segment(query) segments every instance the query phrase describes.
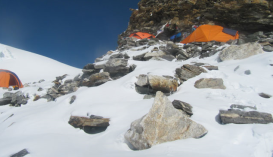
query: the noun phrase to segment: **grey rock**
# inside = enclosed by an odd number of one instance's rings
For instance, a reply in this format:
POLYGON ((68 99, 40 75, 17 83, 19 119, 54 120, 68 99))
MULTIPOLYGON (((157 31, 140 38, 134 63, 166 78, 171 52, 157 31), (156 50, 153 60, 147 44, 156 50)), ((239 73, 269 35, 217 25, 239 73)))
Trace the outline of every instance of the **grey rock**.
POLYGON ((144 95, 143 99, 150 99, 155 97, 155 95, 144 95))
POLYGON ((105 65, 106 64, 97 64, 93 66, 95 67, 94 68, 97 70, 99 70, 104 69, 105 65))
POLYGON ((149 52, 145 54, 144 59, 147 60, 151 59, 153 57, 160 57, 166 55, 163 51, 158 51, 154 52, 149 52))
POLYGON ((94 66, 94 64, 89 63, 82 68, 84 69, 95 69, 94 66))
POLYGON ((108 72, 110 74, 111 78, 116 79, 125 75, 129 73, 129 69, 131 68, 127 67, 128 63, 128 60, 116 58, 112 59, 109 59, 107 63, 105 65, 104 72, 108 72))
POLYGON ((209 70, 218 70, 218 66, 202 66, 209 70))
POLYGON ((256 43, 245 43, 247 44, 239 45, 234 45, 230 46, 222 51, 219 55, 219 59, 222 61, 231 60, 238 60, 247 58, 251 56, 259 54, 264 53, 260 44, 256 43))
POLYGON ((40 83, 41 83, 45 81, 46 80, 42 79, 37 82, 40 83))
POLYGON ((145 53, 140 55, 134 56, 133 55, 133 60, 141 61, 145 61, 144 56, 147 54, 145 53))
POLYGON ((251 73, 251 71, 250 70, 247 70, 244 72, 246 75, 250 75, 251 73))
POLYGON ((176 73, 180 80, 181 79, 183 81, 187 81, 189 79, 201 74, 202 73, 207 73, 203 68, 193 65, 186 64, 184 65, 180 68, 178 68, 176 69, 176 73))
POLYGON ((263 45, 263 50, 267 52, 272 52, 273 51, 273 47, 268 45, 264 46, 263 45))
POLYGON ((152 75, 148 75, 148 79, 149 85, 154 91, 160 91, 164 93, 171 93, 177 91, 178 84, 177 80, 173 79, 168 79, 164 77, 160 76, 152 75))
POLYGON ((135 85, 135 89, 137 93, 142 94, 154 94, 155 92, 149 85, 145 86, 138 86, 136 83, 135 85))
POLYGON ((26 155, 30 153, 26 150, 28 149, 24 149, 10 156, 11 157, 24 157, 26 155))
POLYGON ((91 114, 90 119, 103 119, 103 117, 101 116, 92 115, 91 114))
POLYGON ((7 105, 11 103, 12 98, 11 97, 7 97, 5 98, 1 98, 0 101, 0 106, 5 105, 7 105))
POLYGON ((123 55, 125 59, 129 59, 131 57, 126 53, 123 55))
POLYGON ((264 93, 259 93, 259 97, 260 96, 264 98, 271 98, 272 96, 268 94, 264 93))
POLYGON ((175 59, 176 58, 172 55, 162 55, 164 56, 161 56, 159 57, 168 61, 171 61, 175 59))
POLYGON ((110 59, 115 58, 123 58, 123 54, 119 53, 117 54, 112 55, 111 54, 110 59))
POLYGON ((90 117, 90 118, 75 116, 71 116, 68 123, 74 127, 77 128, 81 128, 86 126, 97 127, 109 126, 110 124, 109 125, 110 119, 108 118, 94 118, 90 117))
POLYGON ((64 75, 56 77, 56 81, 60 81, 64 79, 65 77, 66 79, 67 74, 64 74, 64 75))
POLYGON ((73 82, 73 80, 71 79, 67 79, 69 80, 65 80, 64 83, 64 84, 68 84, 73 82))
POLYGON ((72 104, 76 99, 76 95, 74 95, 70 98, 70 102, 68 103, 72 104))
POLYGON ((107 82, 111 80, 110 77, 110 76, 108 72, 104 72, 100 73, 92 74, 88 79, 84 79, 81 84, 81 86, 85 86, 89 87, 98 86, 107 82))
POLYGON ((21 98, 22 100, 24 96, 22 92, 21 91, 17 91, 19 92, 13 93, 12 98, 11 104, 13 104, 13 105, 17 104, 18 99, 20 102, 21 98))
POLYGON ((272 115, 268 113, 254 111, 246 112, 238 110, 230 109, 226 111, 224 110, 220 110, 219 115, 222 123, 225 124, 229 123, 242 124, 251 124, 255 123, 264 124, 272 123, 273 122, 272 115))
POLYGON ((181 139, 194 138, 199 138, 205 135, 207 131, 203 126, 189 119, 188 116, 182 113, 178 110, 174 108, 172 104, 165 95, 161 92, 157 92, 154 101, 153 105, 148 114, 139 119, 132 122, 129 130, 125 134, 125 138, 135 149, 140 150, 147 149, 155 145, 167 142, 181 139))
POLYGON ((37 91, 43 91, 43 88, 39 87, 37 91))
POLYGON ((11 98, 13 94, 14 93, 9 92, 5 92, 3 95, 3 98, 11 98))
POLYGON ((226 88, 223 83, 223 80, 220 78, 204 78, 200 79, 196 81, 194 86, 197 88, 205 88, 220 89, 226 89, 226 88))
POLYGON ((183 111, 190 116, 194 115, 193 114, 192 110, 192 106, 189 104, 185 102, 177 100, 174 100, 172 103, 175 108, 178 109, 182 110, 183 111))
POLYGON ((149 85, 148 80, 148 76, 143 74, 142 74, 138 76, 138 79, 136 83, 138 86, 143 86, 141 87, 149 85))
POLYGON ((229 107, 232 109, 237 109, 235 108, 240 109, 244 109, 249 108, 250 109, 257 110, 257 108, 256 107, 248 106, 241 105, 235 104, 233 104, 229 107))
POLYGON ((238 70, 240 67, 241 66, 237 66, 234 70, 234 72, 238 70))

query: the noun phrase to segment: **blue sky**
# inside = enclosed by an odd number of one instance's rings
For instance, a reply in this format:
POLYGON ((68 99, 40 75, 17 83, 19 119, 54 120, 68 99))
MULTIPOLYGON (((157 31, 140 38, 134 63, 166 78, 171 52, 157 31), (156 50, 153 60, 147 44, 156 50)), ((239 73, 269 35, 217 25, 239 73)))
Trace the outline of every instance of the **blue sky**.
POLYGON ((131 12, 128 8, 138 8, 137 3, 141 0, 57 0, 0 0, 0 43, 39 54, 59 61, 75 67, 81 68, 88 63, 93 63, 96 58, 104 54, 109 50, 115 50, 117 47, 117 39, 119 34, 126 30, 130 18, 131 12))

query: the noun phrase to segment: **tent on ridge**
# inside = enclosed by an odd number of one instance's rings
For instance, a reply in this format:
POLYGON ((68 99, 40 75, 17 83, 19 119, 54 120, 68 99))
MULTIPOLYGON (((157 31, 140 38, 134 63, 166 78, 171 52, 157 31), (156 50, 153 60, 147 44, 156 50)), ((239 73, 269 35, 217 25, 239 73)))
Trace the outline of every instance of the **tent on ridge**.
POLYGON ((10 86, 18 87, 19 88, 23 88, 23 86, 20 80, 16 74, 8 70, 0 69, 0 87, 6 87, 8 88, 10 86))
POLYGON ((197 29, 181 42, 182 43, 187 44, 185 43, 198 42, 207 42, 211 41, 226 42, 230 40, 234 40, 239 38, 239 36, 238 31, 225 28, 222 27, 217 25, 202 25, 197 28, 197 29))
POLYGON ((128 37, 134 37, 138 39, 140 39, 149 38, 147 39, 155 38, 155 36, 151 34, 142 32, 135 32, 137 33, 133 33, 128 37))

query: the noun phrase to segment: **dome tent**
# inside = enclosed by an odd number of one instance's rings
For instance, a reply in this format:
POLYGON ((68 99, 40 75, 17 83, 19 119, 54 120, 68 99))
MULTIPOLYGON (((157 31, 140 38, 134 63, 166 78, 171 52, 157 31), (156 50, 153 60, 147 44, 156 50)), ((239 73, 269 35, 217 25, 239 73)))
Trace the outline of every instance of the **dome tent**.
POLYGON ((151 34, 142 32, 136 32, 138 33, 133 33, 128 37, 134 37, 138 39, 140 39, 149 38, 147 39, 155 38, 155 36, 151 34))
POLYGON ((202 25, 197 28, 197 29, 181 42, 182 43, 184 44, 194 42, 207 42, 211 41, 226 42, 230 40, 234 40, 239 38, 239 36, 238 31, 233 30, 221 27, 222 26, 212 25, 202 25))
POLYGON ((23 86, 20 80, 16 74, 8 70, 2 69, 0 69, 0 87, 4 87, 8 88, 10 86, 18 87, 19 88, 23 88, 23 86))

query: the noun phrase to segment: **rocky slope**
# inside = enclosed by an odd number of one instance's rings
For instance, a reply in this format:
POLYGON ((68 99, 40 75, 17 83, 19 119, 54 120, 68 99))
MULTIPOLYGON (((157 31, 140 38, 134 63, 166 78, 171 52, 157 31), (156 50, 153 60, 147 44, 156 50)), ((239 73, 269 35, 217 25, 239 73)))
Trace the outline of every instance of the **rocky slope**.
POLYGON ((184 31, 190 31, 192 26, 192 25, 211 24, 215 24, 237 30, 242 32, 251 33, 258 31, 269 31, 273 26, 273 0, 239 0, 241 1, 233 0, 142 0, 138 3, 139 9, 132 9, 132 14, 130 18, 129 26, 125 32, 121 34, 119 38, 126 37, 130 34, 137 31, 141 31, 150 33, 154 34, 166 23, 171 21, 171 29, 177 26, 179 30, 184 31))

